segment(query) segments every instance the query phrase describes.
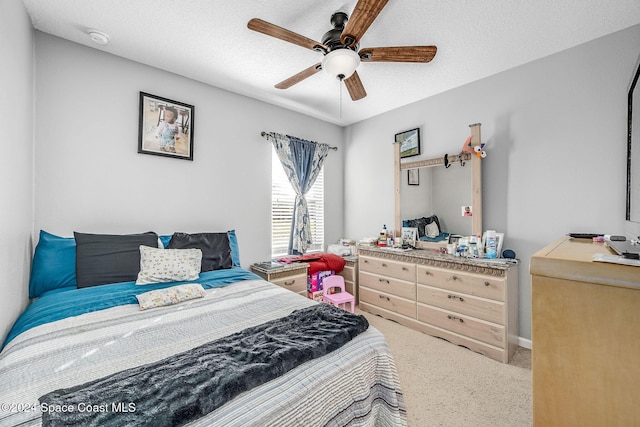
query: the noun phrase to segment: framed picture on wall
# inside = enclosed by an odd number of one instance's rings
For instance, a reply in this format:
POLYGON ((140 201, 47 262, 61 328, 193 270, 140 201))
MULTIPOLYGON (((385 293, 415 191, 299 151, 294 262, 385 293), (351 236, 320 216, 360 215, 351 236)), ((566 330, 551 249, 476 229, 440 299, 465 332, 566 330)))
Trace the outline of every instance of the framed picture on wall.
POLYGON ((400 157, 402 158, 416 156, 420 154, 420 135, 419 128, 401 132, 395 135, 395 143, 400 143, 400 157))
POLYGON ((408 185, 419 185, 419 169, 415 168, 416 169, 409 169, 407 170, 408 180, 408 185))
POLYGON ((188 160, 193 160, 194 129, 193 124, 194 106, 173 100, 146 93, 140 91, 139 106, 139 130, 138 153, 149 154, 188 160))

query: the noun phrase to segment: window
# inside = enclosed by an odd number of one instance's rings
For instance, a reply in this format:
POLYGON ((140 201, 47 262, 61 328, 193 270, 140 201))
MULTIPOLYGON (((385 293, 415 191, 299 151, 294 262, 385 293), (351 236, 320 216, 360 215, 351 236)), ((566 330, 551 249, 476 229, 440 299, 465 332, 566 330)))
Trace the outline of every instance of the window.
MULTIPOLYGON (((290 235, 295 193, 288 181, 276 152, 272 148, 272 232, 271 230, 272 240, 271 248, 272 258, 276 258, 287 255, 290 235)), ((312 187, 306 195, 309 212, 312 238, 313 242, 306 252, 321 252, 324 245, 324 166, 312 187)))

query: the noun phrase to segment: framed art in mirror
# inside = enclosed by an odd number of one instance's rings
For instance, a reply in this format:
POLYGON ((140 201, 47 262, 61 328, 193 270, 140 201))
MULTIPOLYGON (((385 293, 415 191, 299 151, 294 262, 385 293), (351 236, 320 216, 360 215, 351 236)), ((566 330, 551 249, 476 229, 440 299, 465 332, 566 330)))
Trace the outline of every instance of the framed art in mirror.
POLYGON ((401 132, 395 135, 395 142, 400 144, 400 157, 403 158, 415 156, 419 155, 421 153, 420 136, 419 128, 401 132))
POLYGON ((408 179, 408 185, 419 185, 419 169, 415 168, 416 169, 410 169, 407 171, 408 179))
POLYGON ((148 154, 189 160, 193 160, 193 126, 194 106, 143 92, 140 92, 139 107, 139 130, 138 153, 148 154))

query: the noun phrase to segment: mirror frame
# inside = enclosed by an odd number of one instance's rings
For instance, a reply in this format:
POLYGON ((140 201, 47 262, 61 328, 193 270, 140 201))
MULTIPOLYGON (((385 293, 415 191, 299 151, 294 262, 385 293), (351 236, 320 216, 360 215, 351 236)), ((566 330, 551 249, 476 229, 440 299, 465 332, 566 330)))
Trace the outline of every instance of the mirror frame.
MULTIPOLYGON (((471 187, 473 212, 472 221, 472 235, 482 235, 483 231, 482 224, 482 185, 481 158, 469 152, 465 152, 458 155, 448 156, 449 162, 452 163, 459 161, 462 155, 462 160, 470 163, 472 168, 471 177, 471 187)), ((401 172, 404 170, 422 167, 433 167, 441 165, 444 166, 444 156, 407 162, 400 162, 400 144, 394 142, 394 180, 395 202, 395 230, 398 234, 402 227, 402 222, 400 208, 401 172)), ((472 146, 481 145, 481 123, 479 123, 469 125, 471 132, 471 142, 472 146)), ((418 247, 431 248, 439 248, 442 244, 430 242, 418 242, 418 247)))

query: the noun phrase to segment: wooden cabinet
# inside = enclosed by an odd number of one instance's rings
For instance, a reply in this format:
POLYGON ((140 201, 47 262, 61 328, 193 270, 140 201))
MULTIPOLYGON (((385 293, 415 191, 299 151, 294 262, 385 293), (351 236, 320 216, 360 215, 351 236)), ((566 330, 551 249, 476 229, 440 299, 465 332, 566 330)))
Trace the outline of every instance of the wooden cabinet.
POLYGON ((367 248, 360 251, 359 269, 360 293, 360 308, 396 321, 407 326, 448 340, 502 362, 507 363, 517 347, 518 331, 518 279, 516 265, 461 258, 440 254, 430 250, 418 250, 400 253, 378 248, 367 248))
POLYGON ((553 243, 533 255, 530 265, 532 280, 532 340, 533 422, 535 426, 630 426, 640 424, 640 317, 640 267, 592 261, 595 254, 613 254, 604 244, 566 237, 553 243))
POLYGON ((344 257, 345 261, 345 265, 343 270, 337 274, 343 276, 345 283, 345 287, 346 291, 353 295, 355 299, 357 304, 359 300, 358 271, 358 263, 359 261, 357 256, 347 256, 349 257, 344 257))
POLYGON ((285 265, 272 268, 265 268, 258 264, 254 264, 249 267, 251 271, 264 279, 277 285, 297 293, 307 298, 307 276, 308 264, 304 263, 285 265))

